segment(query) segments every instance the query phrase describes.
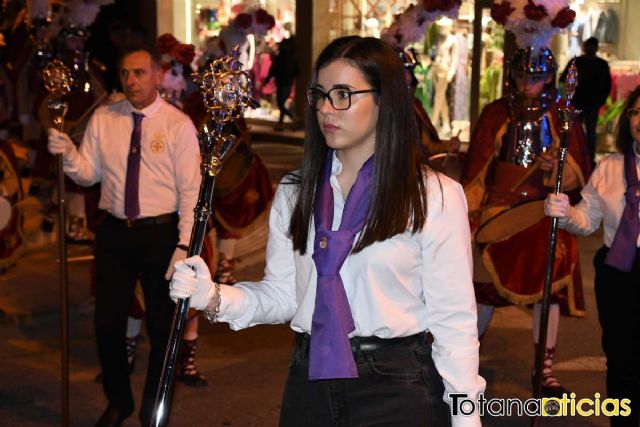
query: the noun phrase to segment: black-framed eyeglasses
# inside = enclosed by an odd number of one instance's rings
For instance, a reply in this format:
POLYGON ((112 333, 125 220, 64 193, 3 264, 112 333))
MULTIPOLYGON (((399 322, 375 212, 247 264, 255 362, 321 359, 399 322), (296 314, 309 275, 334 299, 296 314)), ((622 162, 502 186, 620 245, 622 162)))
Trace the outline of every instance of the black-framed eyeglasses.
POLYGON ((626 111, 626 112, 629 119, 634 119, 640 117, 640 108, 631 108, 626 111))
POLYGON ((320 110, 323 104, 325 99, 328 99, 332 107, 336 110, 348 110, 351 105, 351 95, 357 94, 378 92, 378 89, 370 89, 353 91, 346 87, 335 87, 326 92, 325 92, 318 88, 311 88, 307 90, 307 99, 309 108, 315 111, 320 110))

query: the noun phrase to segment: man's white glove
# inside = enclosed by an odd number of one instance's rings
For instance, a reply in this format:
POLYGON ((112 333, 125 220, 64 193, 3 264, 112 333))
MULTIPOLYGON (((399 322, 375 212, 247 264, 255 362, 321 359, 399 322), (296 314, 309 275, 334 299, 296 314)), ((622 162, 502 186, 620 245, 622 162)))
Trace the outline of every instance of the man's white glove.
POLYGON ((216 287, 212 281, 208 267, 202 258, 198 256, 194 256, 178 262, 175 266, 175 272, 171 281, 169 294, 174 303, 179 299, 190 298, 189 307, 198 310, 205 310, 216 294, 216 287))
POLYGON ((165 274, 165 279, 170 280, 174 272, 174 265, 178 262, 184 260, 187 256, 187 251, 177 246, 169 263, 169 265, 165 274))
POLYGON ((553 194, 548 194, 544 204, 544 211, 547 216, 560 218, 560 219, 568 217, 569 213, 570 205, 569 199, 567 195, 563 193, 557 195, 553 194))
POLYGON ((52 154, 60 154, 67 158, 76 148, 74 144, 67 134, 59 131, 53 128, 48 128, 48 151, 52 154))

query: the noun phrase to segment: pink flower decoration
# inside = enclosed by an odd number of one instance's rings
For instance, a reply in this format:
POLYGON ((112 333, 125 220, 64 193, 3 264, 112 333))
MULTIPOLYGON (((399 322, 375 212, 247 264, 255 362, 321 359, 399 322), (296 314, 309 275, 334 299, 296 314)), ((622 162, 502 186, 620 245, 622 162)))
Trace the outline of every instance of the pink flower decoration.
POLYGON ((552 26, 560 28, 565 28, 571 24, 575 20, 576 12, 568 7, 565 7, 559 11, 551 22, 552 26))
POLYGON ((165 54, 169 54, 174 48, 181 43, 170 33, 166 33, 158 37, 156 44, 158 51, 161 55, 165 54))
POLYGON ((547 9, 542 5, 538 5, 534 4, 532 0, 529 0, 527 5, 524 8, 524 12, 526 17, 531 20, 535 21, 539 21, 548 15, 547 9))
POLYGON ((191 63, 195 56, 195 46, 192 44, 180 44, 173 49, 172 53, 174 57, 177 62, 183 65, 187 65, 191 63))
POLYGON ((508 17, 515 11, 515 8, 510 5, 512 4, 508 1, 504 1, 504 2, 500 4, 494 3, 491 7, 490 14, 493 20, 499 24, 504 26, 507 21, 508 17))

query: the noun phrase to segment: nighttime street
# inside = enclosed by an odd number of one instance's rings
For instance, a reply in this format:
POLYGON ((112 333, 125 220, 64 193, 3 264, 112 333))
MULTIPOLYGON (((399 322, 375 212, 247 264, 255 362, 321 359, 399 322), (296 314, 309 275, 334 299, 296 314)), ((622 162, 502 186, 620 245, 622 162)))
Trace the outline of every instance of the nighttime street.
POLYGON ((482 427, 640 427, 640 0, 3 0, 0 9, 0 427, 482 427), (279 188, 282 178, 295 169, 300 172, 279 188))
MULTIPOLYGON (((4 362, 0 366, 0 425, 28 427, 58 426, 60 413, 58 276, 56 262, 57 244, 49 244, 27 252, 14 267, 0 277, 0 307, 7 313, 0 323, 0 356, 4 362)), ((209 381, 209 387, 193 389, 177 382, 170 426, 273 426, 277 425, 281 397, 294 335, 286 325, 260 326, 234 333, 224 324, 210 325, 201 318, 197 364, 209 381)), ((106 404, 101 388, 93 379, 99 372, 92 321, 93 307, 89 289, 90 261, 81 261, 91 252, 87 245, 70 245, 69 259, 82 259, 69 264, 70 313, 70 425, 80 427, 92 425, 106 404)), ((591 259, 602 238, 599 233, 588 238, 579 238, 587 304, 587 317, 580 319, 562 317, 560 325, 555 372, 563 384, 580 398, 592 397, 597 392, 604 394, 604 359, 600 347, 600 333, 595 308, 591 259)), ((486 398, 502 397, 527 399, 530 395, 530 375, 533 359, 530 311, 511 306, 498 309, 482 345, 481 374, 488 382, 486 398)), ((263 266, 266 225, 240 241, 237 278, 259 280, 263 266)), ((266 142, 254 144, 253 148, 264 160, 274 183, 281 174, 297 165, 301 151, 299 146, 266 142)), ((143 384, 148 343, 145 339, 140 344, 132 383, 135 397, 139 401, 143 384)), ((605 418, 544 418, 542 426, 607 426, 605 418)), ((528 419, 484 417, 483 426, 529 426, 528 419)), ((138 425, 137 418, 131 417, 122 425, 129 427, 138 425)))

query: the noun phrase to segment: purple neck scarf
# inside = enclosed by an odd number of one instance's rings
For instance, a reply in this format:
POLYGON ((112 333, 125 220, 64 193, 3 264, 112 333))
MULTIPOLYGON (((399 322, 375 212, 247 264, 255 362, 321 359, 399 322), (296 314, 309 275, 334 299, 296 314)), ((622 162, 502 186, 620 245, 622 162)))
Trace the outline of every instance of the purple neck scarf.
POLYGON ((345 378, 357 378, 358 375, 348 336, 355 328, 349 304, 339 271, 351 251, 356 236, 363 228, 369 203, 369 198, 373 165, 373 156, 364 163, 347 198, 338 231, 331 231, 334 208, 333 191, 330 184, 333 156, 333 150, 329 150, 321 172, 321 178, 314 205, 315 238, 313 259, 316 267, 318 277, 315 304, 312 320, 310 351, 309 380, 345 378))
POLYGON ((611 247, 605 259, 605 264, 625 272, 630 272, 633 266, 637 249, 637 241, 640 230, 639 205, 640 201, 640 186, 638 180, 636 165, 636 155, 634 149, 634 143, 631 142, 624 157, 624 168, 626 183, 626 189, 625 194, 626 205, 624 210, 611 247))

